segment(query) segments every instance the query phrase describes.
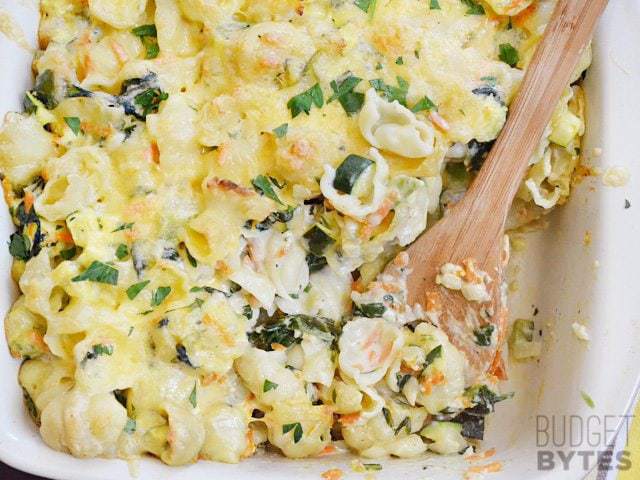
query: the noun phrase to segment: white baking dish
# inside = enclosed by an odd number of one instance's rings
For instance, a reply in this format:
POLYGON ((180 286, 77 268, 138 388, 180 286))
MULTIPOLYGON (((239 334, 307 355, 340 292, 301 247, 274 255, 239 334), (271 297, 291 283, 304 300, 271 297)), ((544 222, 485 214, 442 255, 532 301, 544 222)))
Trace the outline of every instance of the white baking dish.
MULTIPOLYGON (((517 392, 513 400, 500 405, 489 423, 485 447, 498 449, 494 459, 503 462, 502 472, 486 475, 486 479, 579 479, 586 474, 581 458, 570 462, 568 470, 563 470, 556 454, 556 469, 542 470, 537 469, 536 418, 539 414, 562 421, 562 415, 593 416, 603 422, 605 415, 624 415, 632 400, 638 378, 640 359, 640 294, 636 275, 640 270, 640 196, 634 186, 640 175, 636 141, 640 140, 640 89, 636 86, 640 77, 640 0, 613 0, 596 36, 594 66, 587 76, 588 106, 588 129, 584 151, 588 162, 603 168, 623 164, 631 173, 631 182, 623 188, 605 188, 599 178, 588 178, 578 186, 570 202, 549 217, 550 229, 527 236, 527 251, 515 255, 513 265, 521 268, 516 278, 520 289, 512 296, 513 316, 530 317, 537 306, 536 321, 544 331, 545 347, 540 363, 511 366, 509 390, 517 392), (572 334, 571 323, 576 321, 587 324, 592 340, 588 346, 572 334), (579 392, 589 392, 596 406, 590 410, 579 392), (595 146, 603 150, 602 158, 592 158, 595 146), (592 239, 590 246, 583 241, 588 231, 592 239), (625 210, 625 198, 632 206, 625 210)), ((0 350, 0 459, 16 468, 51 478, 87 480, 127 478, 129 465, 120 460, 81 460, 46 448, 25 412, 16 378, 18 363, 10 358, 2 335, 0 350)), ((342 468, 346 479, 364 477, 349 468, 350 458, 335 456, 293 462, 277 456, 257 456, 237 466, 203 462, 188 467, 171 468, 151 459, 139 463, 139 478, 189 480, 228 478, 242 480, 319 478, 321 473, 331 468, 342 468)), ((21 94, 30 84, 30 54, 0 35, 0 113, 19 108, 21 94)), ((460 477, 469 464, 456 456, 448 458, 430 457, 414 460, 386 460, 376 478, 426 479, 441 480, 460 477)), ((609 418, 606 428, 591 421, 591 437, 585 436, 572 448, 568 442, 545 450, 582 451, 602 450, 621 421, 609 418)), ((0 0, 0 7, 10 12, 34 43, 37 24, 36 2, 0 0)), ((0 311, 4 316, 16 293, 9 274, 10 257, 6 248, 0 250, 0 274, 3 287, 0 297, 0 311)), ((0 233, 6 240, 12 229, 5 205, 1 205, 0 233)), ((589 465, 595 465, 591 455, 589 465)))

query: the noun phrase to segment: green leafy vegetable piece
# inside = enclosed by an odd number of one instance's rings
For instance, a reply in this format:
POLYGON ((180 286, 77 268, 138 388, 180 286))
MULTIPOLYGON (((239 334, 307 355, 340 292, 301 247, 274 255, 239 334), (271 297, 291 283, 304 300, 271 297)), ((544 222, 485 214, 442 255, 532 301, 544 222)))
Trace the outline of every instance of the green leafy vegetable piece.
POLYGON ((439 3, 438 0, 430 0, 430 9, 433 10, 440 10, 441 8, 439 3))
POLYGON ((128 298, 131 300, 135 299, 140 292, 150 283, 150 280, 146 280, 141 282, 131 285, 126 291, 128 298))
POLYGON ((423 111, 430 111, 436 109, 436 104, 427 96, 422 97, 411 109, 412 112, 417 113, 423 111))
POLYGON ((171 286, 162 286, 153 292, 151 302, 151 307, 156 307, 160 305, 166 298, 170 294, 171 290, 171 286))
POLYGON ((263 392, 265 393, 278 387, 278 384, 274 383, 267 379, 265 379, 263 386, 263 392))
POLYGON ((379 303, 371 303, 369 304, 355 305, 353 312, 354 317, 355 316, 370 318, 375 318, 382 317, 386 310, 385 304, 379 303))
POLYGON ((480 346, 490 346, 492 341, 492 335, 495 327, 491 323, 486 325, 478 328, 474 330, 475 343, 480 346))
MULTIPOLYGON (((29 92, 31 96, 43 104, 46 109, 50 110, 55 108, 59 104, 55 97, 55 89, 54 74, 52 70, 48 69, 37 76, 34 89, 29 92)), ((26 94, 22 104, 27 113, 34 113, 36 110, 36 106, 26 94)))
POLYGON ((112 345, 96 344, 91 347, 93 348, 85 356, 81 363, 84 364, 87 360, 92 360, 100 356, 112 356, 114 349, 112 345))
POLYGON ((406 433, 409 434, 411 433, 411 421, 410 417, 405 417, 398 426, 395 430, 394 435, 398 435, 403 428, 406 429, 406 433))
POLYGON ((325 256, 319 256, 312 253, 308 253, 306 257, 306 261, 309 268, 309 272, 312 273, 322 270, 325 266, 329 265, 325 256))
POLYGON ((519 54, 517 49, 513 47, 510 43, 499 44, 499 59, 512 67, 516 67, 519 61, 519 54))
POLYGON ((120 260, 124 259, 125 258, 129 255, 129 250, 126 244, 119 244, 116 250, 116 257, 120 260))
POLYGON ((88 281, 113 285, 116 285, 118 281, 118 277, 119 273, 117 269, 99 261, 94 261, 89 267, 89 268, 79 275, 72 278, 72 282, 88 281))
POLYGON ((364 12, 369 14, 370 18, 372 18, 375 12, 376 4, 377 4, 377 0, 355 0, 355 5, 364 12))
POLYGON ((291 98, 287 104, 287 108, 289 108, 293 118, 294 118, 303 112, 308 115, 313 105, 315 105, 318 109, 322 107, 324 103, 324 98, 322 90, 319 84, 316 84, 306 91, 291 98))
POLYGON ((11 256, 17 259, 25 261, 29 260, 32 257, 31 252, 31 246, 29 238, 25 235, 17 232, 10 235, 9 250, 11 256))
POLYGON ((145 117, 150 114, 157 113, 161 102, 168 99, 169 95, 159 88, 150 88, 138 94, 134 98, 134 103, 142 108, 142 116, 145 117))
POLYGON ((438 345, 438 346, 431 350, 426 356, 425 361, 423 365, 423 370, 425 369, 433 363, 436 359, 441 358, 442 354, 442 345, 438 345))
POLYGON ((395 61, 396 64, 399 65, 403 65, 404 63, 403 57, 401 56, 399 56, 395 61))
POLYGON ((135 28, 132 31, 133 34, 139 37, 144 46, 146 50, 146 59, 152 59, 157 57, 159 53, 159 46, 157 40, 157 30, 155 24, 151 24, 147 25, 143 25, 135 28))
POLYGON ((277 195, 273 188, 271 180, 267 176, 263 175, 259 175, 252 180, 252 184, 256 191, 270 199, 282 205, 284 205, 277 195))
POLYGON ((407 81, 398 75, 397 78, 398 87, 386 84, 383 80, 379 79, 370 80, 369 83, 375 90, 383 94, 383 95, 389 102, 398 101, 401 105, 406 106, 406 98, 408 91, 409 85, 407 81))
POLYGON ((79 118, 77 117, 64 117, 65 122, 73 132, 77 137, 81 132, 81 122, 79 118))
POLYGON ((283 123, 283 124, 273 129, 272 131, 276 138, 282 138, 287 135, 288 129, 288 125, 287 123, 283 123))
POLYGON ((189 401, 193 407, 194 408, 198 407, 197 406, 197 381, 194 385, 193 389, 190 394, 189 399, 189 401))
POLYGON ((130 223, 126 223, 122 224, 118 227, 111 232, 113 233, 125 230, 131 230, 134 225, 134 223, 132 222, 130 223))
POLYGON ((363 80, 350 74, 349 74, 341 79, 331 81, 330 86, 334 93, 328 100, 327 104, 337 99, 340 103, 346 113, 350 116, 360 111, 364 102, 364 94, 352 90, 363 80))
POLYGON ((293 435, 294 443, 298 443, 301 439, 303 435, 303 430, 302 425, 298 422, 294 423, 288 424, 283 425, 282 430, 283 434, 287 434, 289 432, 293 430, 293 435))
POLYGON ((467 6, 468 8, 466 12, 466 14, 471 15, 484 15, 485 13, 484 7, 476 1, 474 0, 461 0, 463 4, 467 6))

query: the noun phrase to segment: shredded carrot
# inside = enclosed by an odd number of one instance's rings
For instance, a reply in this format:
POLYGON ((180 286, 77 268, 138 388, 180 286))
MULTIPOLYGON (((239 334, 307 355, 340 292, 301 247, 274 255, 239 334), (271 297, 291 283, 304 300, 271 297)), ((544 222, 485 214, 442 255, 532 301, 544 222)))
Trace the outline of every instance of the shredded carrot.
POLYGON ((502 463, 497 461, 484 465, 472 466, 465 472, 464 479, 467 480, 472 480, 476 474, 490 473, 494 473, 502 471, 502 463))
POLYGON ((202 378, 202 385, 207 386, 220 379, 219 375, 215 373, 210 373, 212 374, 207 375, 202 378))
POLYGON ((255 443, 253 439, 253 432, 250 428, 246 434, 247 445, 245 449, 242 454, 241 453, 242 458, 247 458, 251 456, 256 451, 256 447, 255 443))
POLYGON ((325 447, 322 451, 318 456, 325 456, 333 454, 336 452, 336 448, 334 445, 330 444, 326 446, 325 447))
POLYGON ((56 235, 57 240, 67 244, 73 244, 74 242, 72 235, 69 230, 64 229, 59 231, 58 231, 56 235))
POLYGON ((421 390, 427 395, 431 394, 433 386, 436 386, 445 383, 445 378, 442 372, 436 370, 433 375, 426 377, 421 383, 421 390))
POLYGON ((34 202, 35 199, 33 194, 31 193, 33 192, 26 191, 28 192, 25 192, 23 203, 24 201, 24 207, 25 213, 27 213, 32 209, 34 202))
POLYGON ((283 351, 287 349, 284 345, 277 343, 273 343, 269 346, 271 346, 272 350, 279 351, 283 351))
POLYGON ((331 469, 321 474, 322 478, 326 480, 341 480, 343 476, 343 474, 342 470, 338 469, 331 469))
POLYGON ((507 380, 508 376, 506 372, 506 368, 502 357, 501 350, 498 350, 495 356, 491 365, 488 370, 488 373, 494 376, 500 380, 507 380))
POLYGON ((512 21, 516 26, 521 27, 525 24, 528 19, 536 12, 537 8, 537 3, 533 3, 517 15, 512 17, 512 21))
POLYGON ((152 142, 150 147, 149 154, 149 158, 153 163, 158 164, 160 163, 160 154, 158 146, 156 142, 152 142))
POLYGON ((475 462, 479 461, 484 460, 493 456, 497 453, 496 452, 495 448, 490 448, 492 449, 487 450, 484 452, 470 455, 464 458, 469 462, 475 462))
POLYGON ((355 412, 355 413, 340 415, 339 420, 339 421, 343 426, 350 425, 355 423, 359 420, 360 416, 360 412, 355 412))

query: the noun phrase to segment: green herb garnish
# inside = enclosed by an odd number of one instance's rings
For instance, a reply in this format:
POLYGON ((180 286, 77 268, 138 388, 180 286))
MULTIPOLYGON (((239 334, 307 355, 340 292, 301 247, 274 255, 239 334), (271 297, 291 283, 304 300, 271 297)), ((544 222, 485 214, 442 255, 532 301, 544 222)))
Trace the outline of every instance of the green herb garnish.
POLYGON ((317 83, 306 91, 291 98, 287 104, 287 108, 289 108, 291 112, 292 118, 294 118, 303 112, 308 115, 313 105, 315 105, 318 109, 322 107, 324 103, 324 98, 322 90, 319 84, 317 83))
POLYGON ((146 280, 141 282, 131 285, 126 291, 128 298, 131 300, 135 299, 138 294, 150 283, 150 280, 146 280))
POLYGON ((386 310, 385 304, 379 303, 371 303, 369 304, 355 305, 353 312, 354 317, 355 316, 370 318, 375 318, 382 317, 386 310))
POLYGON ((126 244, 119 244, 116 250, 116 257, 120 260, 124 259, 125 258, 129 255, 129 250, 126 244))
POLYGON ((288 125, 287 123, 283 123, 283 124, 273 129, 272 131, 276 138, 282 138, 287 135, 288 129, 288 125))
POLYGON ((337 99, 340 103, 346 113, 350 116, 360 111, 364 102, 364 94, 352 91, 363 79, 354 76, 349 73, 346 77, 344 75, 341 79, 335 80, 330 82, 330 86, 334 93, 328 100, 327 104, 337 99))
POLYGON ((475 343, 480 346, 490 346, 492 341, 492 335, 495 327, 491 323, 486 325, 478 328, 474 330, 475 343))
POLYGON ((72 278, 72 282, 90 281, 99 283, 103 283, 113 285, 117 284, 119 272, 116 268, 99 261, 94 261, 89 267, 89 268, 79 275, 72 278))
POLYGON ((282 433, 286 435, 289 431, 293 430, 293 435, 294 443, 298 443, 301 439, 303 434, 303 430, 302 425, 298 422, 294 423, 288 424, 283 425, 282 429, 282 433))
POLYGON ((146 50, 146 59, 153 59, 157 57, 159 53, 159 47, 157 39, 157 30, 155 24, 151 24, 147 25, 143 25, 135 28, 132 31, 133 34, 139 37, 142 43, 146 50))
POLYGON ((386 84, 383 80, 379 79, 370 80, 370 85, 377 91, 383 94, 383 95, 389 102, 398 101, 401 105, 406 106, 406 97, 408 92, 409 86, 408 82, 400 76, 396 77, 398 85, 397 87, 386 84))
POLYGON ((278 386, 279 385, 267 379, 265 379, 263 386, 263 392, 265 393, 271 390, 273 390, 277 388, 278 386))
POLYGON ((517 49, 513 47, 510 43, 499 44, 499 59, 512 67, 516 67, 516 66, 519 61, 519 54, 517 49))
POLYGON ((270 199, 282 205, 284 205, 282 201, 278 197, 276 193, 273 188, 271 180, 267 176, 263 175, 259 175, 252 180, 252 184, 256 191, 270 199))
POLYGON ((73 132, 77 137, 81 132, 81 122, 79 118, 77 117, 64 117, 65 122, 73 132))
POLYGON ((153 292, 151 302, 151 307, 156 307, 160 305, 166 298, 170 294, 171 290, 171 286, 162 286, 153 292))
POLYGON ((480 4, 474 0, 461 0, 462 3, 468 7, 466 14, 471 15, 484 15, 485 13, 484 7, 480 4))
POLYGON ((189 401, 193 407, 194 408, 198 407, 197 406, 197 381, 196 381, 189 397, 189 401))

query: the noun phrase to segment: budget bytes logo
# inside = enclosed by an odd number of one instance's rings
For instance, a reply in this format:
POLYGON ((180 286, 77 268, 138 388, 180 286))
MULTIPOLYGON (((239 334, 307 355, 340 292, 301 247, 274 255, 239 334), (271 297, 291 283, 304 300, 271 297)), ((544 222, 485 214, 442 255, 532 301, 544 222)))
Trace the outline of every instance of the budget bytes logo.
POLYGON ((634 415, 613 415, 595 416, 563 415, 553 416, 537 415, 536 422, 537 467, 539 471, 566 470, 581 468, 587 472, 596 460, 600 471, 618 470, 622 471, 631 469, 631 459, 626 442, 614 453, 612 448, 602 449, 605 442, 614 438, 617 426, 621 424, 619 434, 628 440, 628 432, 634 415))

